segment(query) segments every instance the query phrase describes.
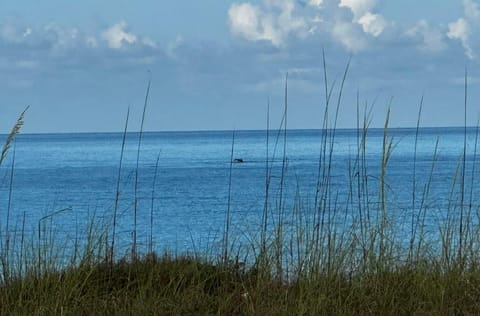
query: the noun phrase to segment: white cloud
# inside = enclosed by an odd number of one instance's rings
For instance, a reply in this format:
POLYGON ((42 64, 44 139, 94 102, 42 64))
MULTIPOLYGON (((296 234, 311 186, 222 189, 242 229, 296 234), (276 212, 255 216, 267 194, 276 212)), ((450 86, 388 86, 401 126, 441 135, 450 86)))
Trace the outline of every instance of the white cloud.
POLYGON ((395 40, 402 36, 403 43, 413 49, 428 53, 438 53, 446 50, 453 41, 458 41, 463 47, 467 56, 473 59, 478 48, 480 28, 480 0, 463 0, 458 2, 464 6, 465 14, 460 19, 443 24, 433 24, 425 20, 418 21, 415 25, 404 28, 401 23, 397 24, 377 11, 380 0, 263 0, 259 1, 240 0, 229 7, 228 20, 231 33, 241 38, 254 42, 267 42, 277 47, 284 47, 288 40, 294 38, 304 38, 308 37, 322 43, 328 38, 342 45, 347 50, 351 52, 358 52, 374 46, 374 38, 379 38, 376 42, 379 46, 399 43, 395 40))
POLYGON ((368 39, 365 34, 375 37, 381 36, 388 24, 382 15, 371 12, 378 0, 341 0, 339 5, 327 7, 334 12, 325 12, 324 6, 325 0, 312 0, 304 1, 302 6, 296 8, 297 0, 263 0, 262 5, 255 5, 247 2, 233 4, 228 11, 229 26, 232 33, 250 41, 267 41, 278 47, 283 46, 288 38, 293 37, 302 38, 324 34, 330 35, 333 40, 341 43, 348 51, 355 52, 363 50, 367 47, 368 39), (346 21, 342 16, 334 13, 343 6, 351 10, 354 15, 352 20, 346 21), (316 10, 312 12, 312 6, 323 10, 316 10))
MULTIPOLYGON (((32 38, 32 42, 38 45, 43 45, 48 42, 48 48, 51 53, 56 56, 64 56, 70 51, 80 49, 81 47, 85 47, 85 38, 79 29, 75 28, 70 28, 59 25, 53 22, 50 23, 45 25, 44 24, 43 28, 38 30, 32 38)), ((26 42, 30 36, 25 38, 26 42)))
POLYGON ((447 37, 451 39, 460 41, 465 51, 465 54, 468 58, 473 59, 477 56, 474 51, 478 50, 480 21, 480 3, 476 0, 463 0, 464 16, 448 24, 448 28, 447 37))
POLYGON ((470 27, 468 23, 465 19, 461 18, 455 22, 449 23, 448 26, 449 30, 447 34, 448 37, 452 39, 458 39, 463 41, 467 41, 470 33, 470 27))
POLYGON ((125 31, 126 26, 126 22, 122 21, 105 30, 102 34, 102 38, 106 41, 108 46, 113 49, 119 49, 123 47, 124 43, 131 44, 135 43, 137 41, 137 37, 133 34, 125 31))
POLYGON ((375 6, 377 2, 376 0, 341 0, 339 6, 340 7, 346 7, 350 9, 353 13, 354 15, 354 19, 357 20, 367 13, 371 11, 375 6))
POLYGON ((15 44, 20 49, 28 51, 35 49, 37 49, 51 53, 56 56, 60 56, 69 50, 76 49, 83 47, 92 47, 92 45, 88 45, 87 37, 77 28, 70 28, 59 25, 53 22, 48 23, 44 25, 36 27, 24 26, 18 24, 14 22, 8 22, 10 23, 0 24, 0 40, 7 44, 15 44))
POLYGON ((464 0, 463 3, 464 8, 465 16, 469 19, 476 22, 480 22, 480 4, 473 0, 464 0))
POLYGON ((410 38, 417 39, 419 43, 418 48, 423 51, 430 52, 438 52, 443 50, 447 47, 444 41, 444 36, 440 30, 429 25, 429 23, 425 20, 420 20, 415 26, 408 30, 404 33, 410 38))
POLYGON ((385 18, 381 15, 372 13, 372 11, 377 3, 377 0, 340 0, 339 7, 349 8, 353 14, 353 18, 352 22, 357 23, 361 26, 364 32, 373 36, 377 37, 383 32, 387 25, 385 18))
POLYGON ((141 41, 143 45, 153 48, 156 48, 157 46, 156 42, 150 38, 149 37, 145 37, 141 39, 143 40, 141 41))
POLYGON ((448 24, 448 31, 447 36, 452 39, 460 40, 465 50, 465 54, 471 59, 475 58, 474 57, 473 51, 469 43, 469 38, 471 33, 471 29, 469 24, 464 18, 460 18, 456 21, 448 24))
POLYGON ((309 0, 309 5, 316 7, 321 7, 323 3, 323 0, 309 0))
POLYGON ((180 36, 178 35, 175 39, 175 40, 170 42, 167 44, 165 52, 167 56, 173 59, 178 59, 178 57, 176 51, 180 46, 184 44, 184 39, 180 36))
POLYGON ((362 16, 358 21, 358 22, 362 27, 363 31, 372 35, 376 37, 380 35, 382 33, 385 28, 387 24, 385 20, 381 15, 377 14, 373 14, 369 12, 368 12, 362 16))
POLYGON ((273 5, 278 7, 281 11, 276 20, 276 26, 277 30, 281 33, 283 38, 285 38, 292 33, 294 33, 301 37, 306 34, 305 33, 307 26, 306 20, 302 17, 294 16, 295 5, 293 0, 269 0, 273 5))
POLYGON ((248 3, 243 3, 239 4, 233 4, 230 8, 228 12, 229 18, 230 28, 232 32, 242 36, 247 39, 255 41, 261 39, 261 35, 259 29, 259 9, 255 6, 248 3))
POLYGON ((247 3, 233 4, 228 11, 229 23, 231 32, 248 40, 253 41, 268 41, 277 46, 283 45, 288 37, 292 35, 303 37, 308 33, 309 27, 306 18, 294 16, 295 4, 294 0, 264 0, 263 7, 261 7, 247 3))
POLYGON ((344 46, 348 50, 352 52, 356 52, 364 50, 367 46, 367 42, 362 33, 354 24, 346 22, 337 22, 334 27, 332 31, 332 36, 344 46))
POLYGON ((62 68, 68 71, 72 69, 79 69, 83 70, 90 67, 113 67, 126 65, 130 66, 150 64, 157 60, 158 56, 164 57, 164 49, 152 39, 142 34, 135 37, 135 43, 123 24, 108 29, 85 30, 78 27, 71 27, 52 22, 36 25, 24 24, 20 21, 8 20, 0 22, 0 47, 2 47, 2 53, 0 57, 0 71, 6 72, 10 71, 13 75, 17 70, 20 77, 25 74, 31 74, 35 71, 62 68), (112 59, 111 48, 118 47, 126 47, 130 40, 135 49, 120 50, 112 59), (119 28, 124 34, 118 35, 119 28))

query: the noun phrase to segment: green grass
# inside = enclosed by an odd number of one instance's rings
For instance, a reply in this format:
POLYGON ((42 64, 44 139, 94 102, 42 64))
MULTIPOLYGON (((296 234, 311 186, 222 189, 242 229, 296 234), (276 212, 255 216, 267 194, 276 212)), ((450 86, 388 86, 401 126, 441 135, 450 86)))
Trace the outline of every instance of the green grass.
POLYGON ((320 274, 313 276, 303 276, 297 280, 283 284, 270 274, 260 273, 256 267, 245 271, 234 264, 226 266, 193 258, 149 255, 132 261, 121 260, 112 265, 103 263, 86 264, 78 267, 15 279, 0 288, 0 314, 39 315, 120 314, 165 315, 377 315, 431 315, 478 314, 480 310, 480 271, 476 269, 471 271, 443 271, 439 267, 420 264, 410 268, 406 267, 374 273, 364 273, 354 276, 320 274))
MULTIPOLYGON (((432 154, 432 165, 427 179, 417 179, 416 174, 416 141, 413 155, 412 196, 411 212, 402 223, 397 222, 391 202, 392 191, 388 185, 389 163, 395 149, 395 141, 389 134, 389 110, 385 119, 379 176, 372 194, 372 183, 367 162, 367 140, 371 111, 366 107, 363 115, 357 101, 357 151, 349 163, 347 186, 350 192, 346 201, 339 201, 331 183, 332 167, 337 122, 343 87, 348 71, 347 65, 336 94, 334 84, 330 86, 325 72, 325 108, 313 205, 305 204, 298 187, 294 200, 288 200, 286 178, 288 173, 287 132, 288 105, 287 82, 283 117, 275 141, 266 138, 265 208, 259 211, 258 236, 252 236, 246 244, 237 244, 233 232, 229 198, 221 246, 207 254, 184 255, 158 254, 152 252, 153 214, 150 219, 150 238, 147 252, 142 254, 137 244, 135 224, 130 254, 120 259, 115 244, 120 178, 128 117, 125 123, 112 224, 102 228, 92 223, 85 236, 78 236, 85 244, 76 241, 74 249, 63 249, 73 257, 65 259, 52 234, 41 221, 45 219, 52 220, 54 213, 46 216, 38 223, 38 236, 27 237, 24 233, 10 235, 7 228, 6 240, 0 240, 0 315, 325 315, 480 315, 480 208, 473 192, 474 176, 466 174, 467 138, 451 186, 448 206, 441 210, 447 220, 440 222, 435 235, 426 231, 425 221, 431 200, 430 189, 438 157, 437 146, 432 154), (274 174, 273 165, 276 149, 271 156, 270 147, 273 142, 283 158, 279 174, 274 174), (403 236, 398 228, 406 224, 411 236, 403 236), (277 187, 271 180, 274 176, 280 180, 277 187), (339 96, 333 105, 333 95, 339 96)), ((0 161, 1 166, 23 123, 24 111, 8 136, 0 161)), ((423 102, 422 97, 417 122, 417 140, 423 102)), ((149 88, 147 88, 142 121, 145 115, 149 88)), ((233 134, 231 154, 233 160, 235 139, 233 134)), ((141 132, 137 154, 137 165, 141 144, 141 132)), ((268 107, 267 114, 267 132, 270 127, 268 107)), ((135 222, 137 209, 135 205, 132 215, 135 222)), ((6 225, 11 215, 8 209, 6 225)), ((233 168, 230 164, 230 182, 233 168)))

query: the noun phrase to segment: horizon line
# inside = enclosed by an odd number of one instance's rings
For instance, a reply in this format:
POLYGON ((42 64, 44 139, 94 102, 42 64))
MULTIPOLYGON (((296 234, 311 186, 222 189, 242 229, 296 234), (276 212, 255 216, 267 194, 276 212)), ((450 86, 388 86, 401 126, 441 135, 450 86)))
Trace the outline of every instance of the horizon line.
MULTIPOLYGON (((220 133, 225 132, 264 132, 267 130, 265 129, 193 129, 191 130, 145 130, 141 133, 201 133, 216 132, 220 133)), ((53 132, 29 132, 23 133, 21 132, 17 135, 57 135, 80 134, 123 134, 124 131, 59 131, 53 132)), ((471 129, 480 128, 479 126, 467 126, 455 125, 453 126, 419 126, 419 129, 471 129)), ((287 131, 319 131, 324 130, 321 128, 287 128, 287 131)), ((388 127, 389 130, 409 130, 416 129, 416 126, 410 126, 406 127, 388 127)), ((357 130, 357 127, 337 127, 335 128, 327 128, 327 130, 357 130)), ((368 130, 384 130, 384 127, 369 127, 368 130)), ((127 134, 133 134, 140 133, 140 131, 135 130, 133 131, 127 131, 127 134)), ((9 133, 0 132, 0 136, 8 136, 9 133)), ((270 131, 277 131, 280 129, 270 129, 270 131)), ((360 127, 361 131, 364 128, 360 127)))

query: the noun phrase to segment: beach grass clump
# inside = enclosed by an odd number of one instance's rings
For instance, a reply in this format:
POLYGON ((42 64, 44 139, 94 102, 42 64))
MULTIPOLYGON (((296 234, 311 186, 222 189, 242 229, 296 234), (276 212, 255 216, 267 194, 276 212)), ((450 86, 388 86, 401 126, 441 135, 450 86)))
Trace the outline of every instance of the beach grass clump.
POLYGON ((197 259, 186 257, 173 258, 167 254, 160 256, 152 254, 139 258, 125 258, 112 264, 108 262, 92 262, 88 264, 46 272, 39 275, 34 274, 25 276, 20 279, 14 279, 0 287, 0 313, 68 315, 85 314, 110 314, 127 313, 176 315, 187 314, 210 314, 222 310, 226 314, 235 313, 235 309, 242 308, 245 286, 250 283, 248 274, 231 266, 217 265, 197 259))
POLYGON ((478 303, 480 283, 480 271, 442 271, 430 266, 419 266, 375 273, 366 273, 353 276, 323 274, 312 277, 305 276, 287 283, 282 283, 272 276, 260 275, 255 268, 245 270, 234 264, 227 266, 188 257, 173 257, 167 254, 160 256, 150 254, 134 260, 122 259, 115 263, 94 263, 45 273, 39 276, 29 275, 2 285, 0 289, 0 314, 70 315, 87 314, 98 315, 117 314, 170 315, 350 315, 354 314, 371 315, 454 314, 477 314, 480 310, 478 303))

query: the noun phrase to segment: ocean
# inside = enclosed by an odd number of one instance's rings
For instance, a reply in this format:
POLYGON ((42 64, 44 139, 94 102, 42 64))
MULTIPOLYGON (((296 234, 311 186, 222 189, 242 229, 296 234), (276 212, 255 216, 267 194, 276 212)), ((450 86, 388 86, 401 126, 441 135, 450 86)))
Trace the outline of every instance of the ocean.
POLYGON ((256 243, 259 238, 265 206, 268 210, 268 230, 283 219, 286 225, 295 225, 293 214, 302 214, 305 224, 314 219, 320 205, 329 212, 328 219, 340 226, 362 220, 359 209, 363 208, 363 219, 370 215, 375 220, 382 209, 387 209, 390 223, 399 227, 399 232, 408 241, 412 215, 421 210, 426 214, 422 225, 426 231, 438 232, 438 226, 458 211, 463 207, 477 210, 479 193, 476 138, 477 128, 448 128, 421 128, 417 129, 389 129, 386 143, 383 129, 369 129, 363 148, 361 132, 354 129, 339 129, 335 131, 307 130, 270 131, 267 142, 267 131, 147 132, 143 133, 137 169, 138 133, 127 133, 122 165, 120 165, 123 133, 25 134, 19 135, 0 168, 0 224, 2 234, 23 234, 33 240, 46 238, 39 231, 67 247, 80 239, 84 241, 88 228, 93 225, 100 231, 111 233, 116 200, 118 195, 116 239, 120 253, 126 253, 131 245, 135 204, 137 208, 137 232, 138 250, 146 249, 152 240, 154 249, 160 252, 166 250, 177 253, 215 251, 221 244, 228 209, 231 216, 231 243, 256 243), (392 151, 387 162, 382 153, 391 140, 392 151), (242 163, 231 163, 231 159, 242 159, 242 163), (266 179, 270 180, 267 200, 266 179), (382 161, 386 167, 382 175, 382 161))

